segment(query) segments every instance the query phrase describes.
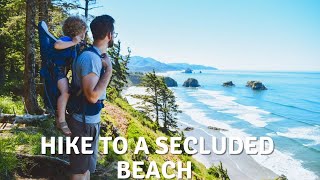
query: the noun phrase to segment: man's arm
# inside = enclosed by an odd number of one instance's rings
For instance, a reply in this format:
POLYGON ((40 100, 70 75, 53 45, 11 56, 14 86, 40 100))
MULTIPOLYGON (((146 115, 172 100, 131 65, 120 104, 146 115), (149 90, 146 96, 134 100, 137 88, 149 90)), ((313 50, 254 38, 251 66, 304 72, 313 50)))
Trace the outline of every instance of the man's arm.
POLYGON ((82 88, 85 96, 90 103, 96 103, 99 99, 99 98, 105 90, 107 87, 110 81, 112 74, 112 66, 108 66, 105 70, 105 71, 100 78, 94 73, 91 73, 87 75, 82 78, 82 88))

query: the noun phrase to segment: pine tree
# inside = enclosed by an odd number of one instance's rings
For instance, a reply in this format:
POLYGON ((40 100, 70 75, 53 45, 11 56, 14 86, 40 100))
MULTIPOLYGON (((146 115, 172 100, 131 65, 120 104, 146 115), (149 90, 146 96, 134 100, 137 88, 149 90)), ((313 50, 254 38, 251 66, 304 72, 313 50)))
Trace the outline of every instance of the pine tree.
POLYGON ((38 0, 38 16, 39 22, 42 21, 44 21, 48 23, 49 19, 49 6, 51 6, 51 0, 38 0))
POLYGON ((182 111, 178 110, 178 106, 176 103, 175 97, 173 92, 167 87, 164 81, 164 77, 162 77, 160 78, 162 82, 160 88, 160 92, 159 101, 161 105, 160 107, 160 111, 161 115, 160 118, 163 122, 163 128, 165 132, 169 132, 171 130, 169 129, 173 129, 177 128, 177 120, 176 115, 182 111))
POLYGON ((154 115, 155 121, 158 127, 159 125, 159 111, 160 107, 159 100, 160 86, 162 86, 161 82, 162 83, 163 83, 156 75, 154 69, 152 73, 146 73, 145 75, 142 79, 141 84, 142 86, 146 87, 146 93, 148 94, 142 95, 134 95, 133 97, 137 98, 142 100, 142 105, 138 108, 140 108, 146 113, 151 116, 154 115))
POLYGON ((36 62, 35 55, 36 57, 35 48, 35 33, 36 33, 35 29, 36 5, 36 0, 27 0, 26 5, 26 14, 25 43, 25 60, 24 81, 24 89, 25 87, 24 95, 27 111, 32 114, 38 113, 42 113, 42 111, 39 106, 37 101, 36 82, 35 84, 36 72, 36 62))
POLYGON ((221 160, 217 166, 213 166, 208 169, 208 173, 211 175, 212 175, 217 178, 224 180, 230 180, 229 175, 228 177, 227 169, 224 169, 222 165, 221 160))
POLYGON ((124 56, 123 57, 120 53, 121 49, 121 42, 119 40, 114 46, 114 47, 109 50, 108 53, 111 58, 113 66, 113 74, 111 80, 110 86, 115 88, 118 91, 116 92, 121 92, 124 86, 128 83, 127 80, 128 72, 128 68, 127 66, 130 59, 130 54, 131 52, 129 48, 128 51, 128 55, 124 56))
POLYGON ((178 108, 175 98, 174 94, 167 86, 164 81, 164 77, 157 77, 154 70, 152 73, 148 73, 142 78, 142 82, 141 84, 147 88, 146 90, 147 94, 143 95, 135 95, 132 97, 138 98, 142 100, 142 104, 139 108, 149 115, 153 113, 155 116, 155 121, 159 127, 159 120, 162 120, 163 124, 163 130, 168 133, 171 129, 175 129, 177 126, 177 121, 176 115, 181 112, 178 108))
POLYGON ((0 81, 1 87, 6 87, 10 85, 9 89, 12 90, 17 89, 12 87, 14 83, 9 83, 10 81, 15 80, 18 87, 22 87, 21 81, 17 81, 17 79, 23 79, 23 74, 22 72, 24 64, 25 38, 25 18, 26 4, 24 0, 6 0, 2 3, 0 3, 0 50, 0 81))

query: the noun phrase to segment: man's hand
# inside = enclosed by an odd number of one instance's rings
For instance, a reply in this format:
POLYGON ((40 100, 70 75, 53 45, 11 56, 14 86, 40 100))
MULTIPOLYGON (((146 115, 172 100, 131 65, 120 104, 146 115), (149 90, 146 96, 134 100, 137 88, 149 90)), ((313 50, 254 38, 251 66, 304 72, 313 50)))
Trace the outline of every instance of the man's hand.
POLYGON ((106 53, 102 54, 103 58, 100 60, 102 60, 102 64, 105 69, 108 69, 106 68, 111 69, 112 69, 112 63, 110 59, 106 53))
POLYGON ((87 75, 82 78, 82 88, 85 96, 90 103, 96 103, 103 92, 104 92, 108 85, 110 81, 112 74, 112 65, 110 60, 108 59, 103 58, 102 61, 106 66, 106 71, 100 77, 100 79, 95 73, 91 73, 87 75), (109 62, 110 64, 110 65, 108 64, 109 62))

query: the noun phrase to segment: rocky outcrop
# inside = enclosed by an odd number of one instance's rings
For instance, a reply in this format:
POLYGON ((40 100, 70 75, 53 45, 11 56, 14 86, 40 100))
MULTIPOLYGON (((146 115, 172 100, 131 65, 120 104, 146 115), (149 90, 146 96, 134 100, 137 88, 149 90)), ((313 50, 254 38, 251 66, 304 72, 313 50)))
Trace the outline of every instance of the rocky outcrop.
POLYGON ((276 178, 275 180, 288 180, 286 176, 282 174, 282 175, 276 178))
POLYGON ((129 86, 136 86, 141 84, 142 79, 144 75, 145 74, 137 72, 135 73, 130 73, 127 78, 129 86))
POLYGON ((164 79, 165 83, 168 87, 177 87, 178 86, 177 82, 173 79, 169 77, 165 77, 164 79))
POLYGON ((228 81, 226 82, 225 82, 221 85, 225 87, 230 87, 235 86, 235 83, 234 85, 232 81, 228 81))
POLYGON ((268 89, 264 86, 262 82, 258 81, 248 81, 246 86, 249 87, 250 87, 254 90, 266 90, 268 89))
POLYGON ((188 67, 185 71, 185 73, 192 73, 192 70, 189 68, 188 67))
POLYGON ((199 87, 200 86, 197 80, 193 78, 188 78, 183 84, 184 87, 199 87))
POLYGON ((227 131, 227 129, 220 128, 211 126, 208 126, 208 129, 215 130, 223 131, 227 131))
POLYGON ((187 131, 191 131, 195 129, 192 127, 187 127, 183 130, 187 131))

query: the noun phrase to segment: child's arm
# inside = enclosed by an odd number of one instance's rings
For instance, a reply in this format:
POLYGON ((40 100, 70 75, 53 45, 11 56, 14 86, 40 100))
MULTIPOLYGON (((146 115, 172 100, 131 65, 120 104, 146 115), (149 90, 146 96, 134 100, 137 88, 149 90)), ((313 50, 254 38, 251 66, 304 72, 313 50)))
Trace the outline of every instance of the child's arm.
POLYGON ((81 41, 81 38, 77 36, 73 38, 72 41, 65 41, 59 40, 55 42, 54 47, 55 49, 59 50, 68 48, 73 46, 77 44, 81 41))

